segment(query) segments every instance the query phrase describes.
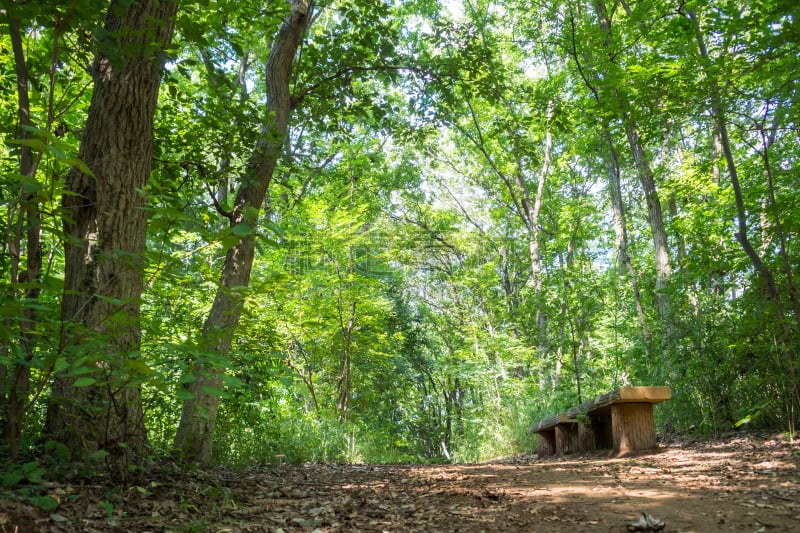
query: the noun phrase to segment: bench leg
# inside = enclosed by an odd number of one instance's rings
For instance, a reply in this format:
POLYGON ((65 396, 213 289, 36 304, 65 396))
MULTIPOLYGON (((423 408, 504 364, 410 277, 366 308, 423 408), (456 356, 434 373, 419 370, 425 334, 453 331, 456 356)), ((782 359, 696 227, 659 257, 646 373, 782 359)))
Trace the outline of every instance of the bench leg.
POLYGON ((560 454, 576 453, 579 449, 578 430, 578 423, 571 423, 569 424, 560 424, 556 426, 555 433, 556 451, 560 454))
POLYGON ((657 447, 652 403, 624 403, 612 405, 611 409, 613 438, 613 448, 616 453, 625 453, 636 450, 643 450, 657 447))
POLYGON ((556 439, 555 430, 546 430, 538 432, 538 457, 541 458, 551 456, 556 453, 556 439))
POLYGON ((595 436, 592 426, 591 421, 587 421, 587 423, 578 423, 578 446, 580 451, 585 452, 592 451, 597 448, 595 436))

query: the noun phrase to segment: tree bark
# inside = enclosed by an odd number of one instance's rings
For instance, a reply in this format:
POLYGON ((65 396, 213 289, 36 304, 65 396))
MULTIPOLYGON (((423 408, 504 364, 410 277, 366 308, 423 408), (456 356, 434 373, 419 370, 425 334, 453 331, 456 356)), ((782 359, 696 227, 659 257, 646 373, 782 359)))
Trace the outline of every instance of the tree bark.
POLYGON ((292 67, 300 44, 312 19, 314 0, 294 0, 290 13, 281 26, 267 61, 266 81, 268 98, 266 109, 266 121, 250 162, 240 184, 230 218, 231 227, 246 227, 250 233, 242 238, 228 250, 220 279, 220 285, 201 334, 200 344, 203 355, 196 361, 193 370, 194 379, 187 387, 193 398, 184 401, 182 415, 173 446, 184 460, 206 464, 212 462, 213 438, 219 404, 224 362, 228 357, 235 330, 238 326, 244 305, 244 291, 248 286, 255 253, 255 243, 253 235, 279 156, 287 135, 292 104, 289 87, 292 67))
POLYGON ((153 150, 153 120, 165 57, 163 53, 171 39, 178 4, 172 1, 124 2, 112 0, 104 27, 114 39, 103 43, 93 66, 94 90, 79 156, 91 171, 91 175, 74 168, 67 174, 64 198, 65 266, 61 340, 62 351, 70 367, 56 376, 47 413, 46 434, 63 442, 78 456, 104 449, 113 475, 126 477, 129 465, 143 454, 147 443, 136 369, 140 346, 140 299, 143 288, 143 260, 147 222, 146 199, 141 192, 149 180, 153 150), (76 376, 87 371, 80 385, 85 385, 87 375, 96 381, 86 386, 76 386, 76 376))
MULTIPOLYGON (((664 353, 666 353, 671 335, 671 329, 669 325, 670 305, 670 297, 665 291, 668 285, 671 274, 668 244, 661 206, 650 161, 640 137, 639 131, 631 109, 631 103, 617 86, 611 86, 609 91, 616 103, 613 107, 613 113, 622 123, 631 152, 636 172, 643 189, 654 246, 655 286, 655 296, 659 319, 666 327, 662 338, 664 342, 664 353)), ((612 17, 609 13, 603 0, 594 0, 593 5, 598 21, 599 28, 604 38, 602 46, 607 53, 607 64, 593 67, 595 72, 585 69, 579 56, 574 14, 570 15, 572 54, 580 75, 591 92, 598 104, 609 109, 609 105, 601 95, 603 79, 599 74, 601 68, 611 68, 616 71, 620 69, 614 52, 611 48, 612 40, 612 17)), ((623 3, 623 7, 627 10, 628 6, 623 3)), ((590 60, 592 54, 587 54, 590 60)))

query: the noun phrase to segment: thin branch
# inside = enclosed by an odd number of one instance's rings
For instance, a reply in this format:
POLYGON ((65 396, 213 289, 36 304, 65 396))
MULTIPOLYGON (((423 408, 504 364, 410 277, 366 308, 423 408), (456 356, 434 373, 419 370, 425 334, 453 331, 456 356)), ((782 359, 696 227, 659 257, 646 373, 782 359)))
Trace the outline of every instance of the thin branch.
POLYGON ((219 214, 227 219, 232 222, 233 220, 233 213, 230 211, 223 208, 219 202, 213 190, 208 182, 204 178, 203 183, 208 192, 211 199, 216 210, 219 214))
POLYGON ((409 66, 378 65, 374 66, 348 67, 338 71, 333 74, 323 78, 317 83, 310 85, 291 97, 289 106, 293 109, 299 105, 310 94, 324 86, 336 80, 342 79, 346 79, 354 73, 361 72, 399 72, 404 71, 430 74, 431 71, 417 67, 409 66))

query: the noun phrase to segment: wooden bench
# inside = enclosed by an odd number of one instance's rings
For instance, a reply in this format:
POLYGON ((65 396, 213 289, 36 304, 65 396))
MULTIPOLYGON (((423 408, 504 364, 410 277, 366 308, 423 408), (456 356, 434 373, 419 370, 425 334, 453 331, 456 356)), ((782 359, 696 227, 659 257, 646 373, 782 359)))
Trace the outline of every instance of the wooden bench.
POLYGON ((632 451, 649 449, 656 446, 655 424, 653 414, 653 405, 671 399, 670 387, 621 387, 556 415, 539 421, 532 427, 532 431, 538 435, 538 453, 539 457, 602 449, 611 449, 619 455, 632 451))

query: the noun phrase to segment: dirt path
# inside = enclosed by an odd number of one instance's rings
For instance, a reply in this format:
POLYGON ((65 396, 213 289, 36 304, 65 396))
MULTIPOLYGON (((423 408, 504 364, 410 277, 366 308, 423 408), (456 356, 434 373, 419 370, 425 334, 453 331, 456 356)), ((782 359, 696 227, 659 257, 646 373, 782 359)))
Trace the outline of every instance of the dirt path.
POLYGON ((491 464, 446 466, 360 465, 312 465, 260 469, 239 473, 222 470, 169 475, 153 473, 145 483, 114 493, 98 485, 62 485, 49 488, 62 502, 55 512, 47 513, 7 501, 0 504, 0 526, 11 532, 17 520, 21 531, 206 531, 210 532, 283 531, 464 531, 623 532, 644 511, 665 522, 667 532, 747 531, 752 532, 800 531, 800 447, 777 437, 737 437, 718 442, 664 444, 654 453, 623 458, 598 455, 542 460, 526 456, 491 464))

